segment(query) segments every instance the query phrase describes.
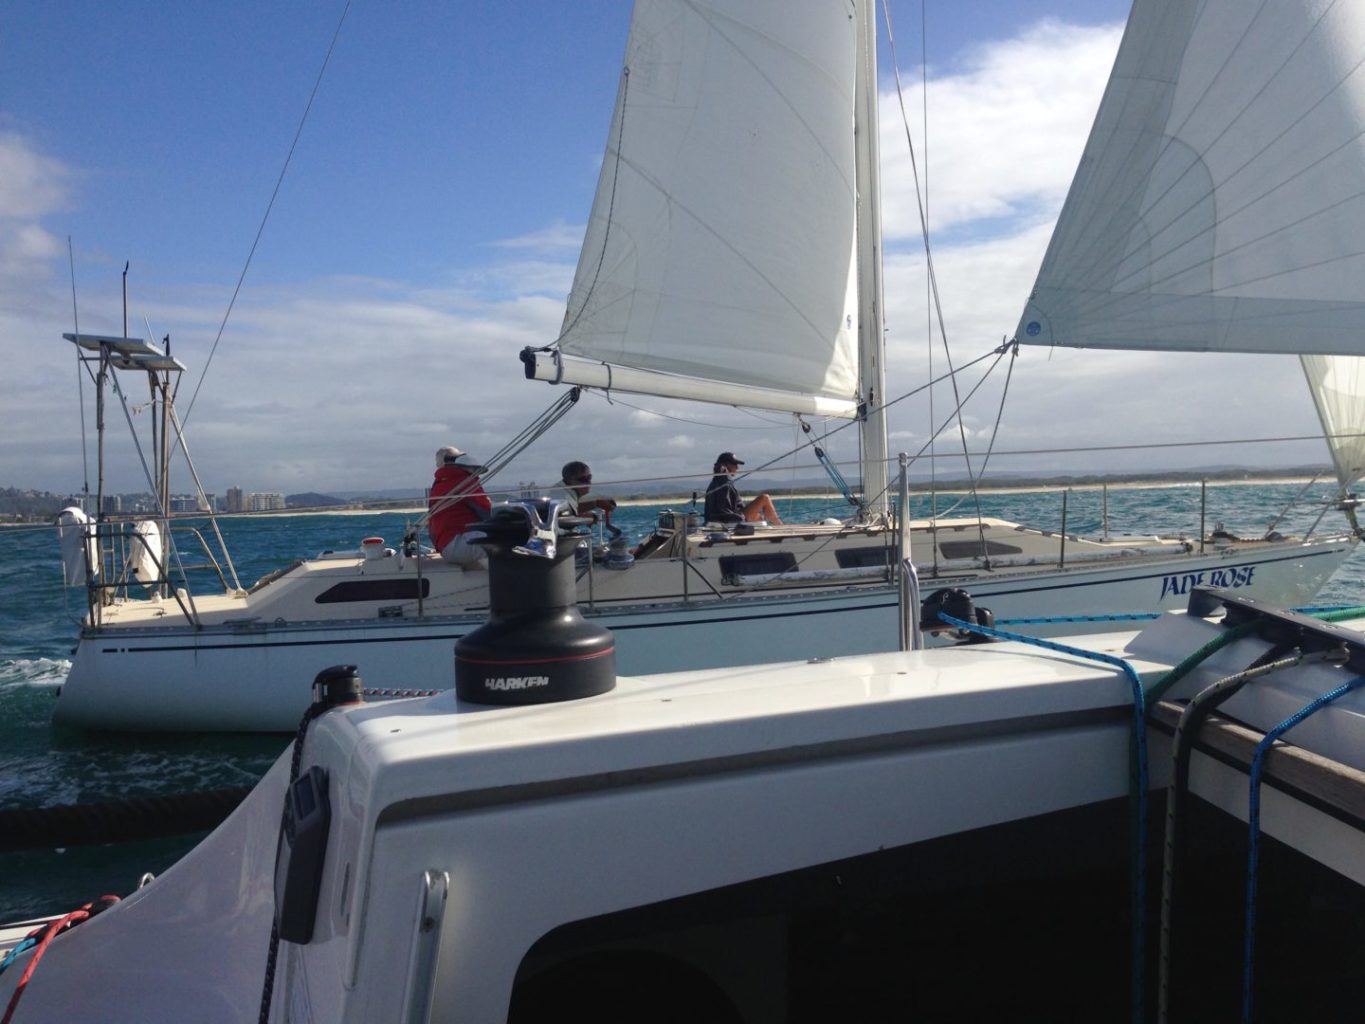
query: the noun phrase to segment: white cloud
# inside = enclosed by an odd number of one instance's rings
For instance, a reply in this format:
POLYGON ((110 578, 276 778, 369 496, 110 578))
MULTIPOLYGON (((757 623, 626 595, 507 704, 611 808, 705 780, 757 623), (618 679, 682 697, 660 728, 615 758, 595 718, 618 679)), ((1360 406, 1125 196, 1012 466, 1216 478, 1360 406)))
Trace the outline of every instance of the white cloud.
MULTIPOLYGON (((928 92, 929 215, 931 232, 962 228, 985 218, 1025 218, 1050 224, 1064 196, 1108 74, 1121 32, 1119 27, 1082 28, 1045 20, 1016 39, 989 43, 970 53, 962 70, 931 79, 928 92)), ((881 150, 884 230, 889 240, 920 238, 920 223, 905 129, 894 93, 882 92, 881 150)), ((902 75, 911 134, 914 139, 921 180, 925 177, 922 87, 917 72, 902 75)))
POLYGON ((67 207, 69 185, 73 176, 71 170, 55 159, 44 154, 27 138, 16 131, 0 129, 0 219, 33 221, 67 207))
POLYGON ((517 237, 503 240, 494 243, 496 247, 508 249, 527 249, 539 251, 565 254, 575 258, 584 238, 585 226, 581 224, 571 225, 559 222, 541 230, 517 237))

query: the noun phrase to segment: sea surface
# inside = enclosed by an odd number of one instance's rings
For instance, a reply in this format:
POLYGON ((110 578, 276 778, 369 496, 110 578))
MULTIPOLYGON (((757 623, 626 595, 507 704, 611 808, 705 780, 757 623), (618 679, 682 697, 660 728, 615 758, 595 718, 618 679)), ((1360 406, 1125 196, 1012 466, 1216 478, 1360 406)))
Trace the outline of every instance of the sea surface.
MULTIPOLYGON (((98 802, 251 785, 285 749, 288 736, 92 735, 54 729, 49 722, 55 694, 65 678, 84 606, 83 593, 63 587, 55 530, 47 526, 0 528, 0 810, 98 802)), ((203 836, 193 835, 171 839, 0 854, 0 922, 67 910, 103 893, 128 894, 144 871, 162 872, 203 836)), ((356 549, 362 537, 378 535, 395 545, 414 515, 401 513, 264 516, 223 520, 221 527, 244 586, 299 557, 330 549, 356 549)), ((1301 533, 1312 525, 1329 485, 1263 483, 1208 486, 1205 524, 1256 537, 1298 499, 1277 527, 1283 533, 1301 533)), ((1128 533, 1199 533, 1201 512, 1200 486, 1108 488, 1110 530, 1128 533)), ((1054 530, 1062 528, 1062 490, 986 493, 980 497, 980 512, 1054 530)), ((1365 604, 1365 551, 1363 547, 1341 568, 1321 595, 1322 605, 1365 604)), ((1066 495, 1067 532, 1099 532, 1103 525, 1105 494, 1098 489, 1075 489, 1066 495)), ((842 515, 847 507, 836 498, 777 500, 783 519, 799 522, 842 515)), ((615 522, 635 538, 645 535, 663 506, 645 505, 618 508, 615 522)), ((1329 511, 1319 531, 1344 532, 1341 513, 1329 511)), ((917 496, 910 509, 913 517, 928 515, 930 499, 917 496)), ((977 506, 969 497, 951 515, 975 515, 977 506)), ((943 516, 957 498, 939 495, 937 511, 943 516)))

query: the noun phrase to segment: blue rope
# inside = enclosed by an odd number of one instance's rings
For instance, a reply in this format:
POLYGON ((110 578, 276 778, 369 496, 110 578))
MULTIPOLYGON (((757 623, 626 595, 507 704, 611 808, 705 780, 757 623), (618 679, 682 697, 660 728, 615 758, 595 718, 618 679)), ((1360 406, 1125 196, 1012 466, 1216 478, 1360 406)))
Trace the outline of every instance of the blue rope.
POLYGON ((1145 621, 1159 619, 1162 613, 1132 613, 1126 614, 1070 616, 1059 616, 1028 618, 999 619, 1001 624, 1018 625, 1049 624, 1054 623, 1080 623, 1118 621, 1145 621))
POLYGON ((4 972, 18 957, 22 953, 33 947, 37 944, 38 939, 33 937, 27 937, 9 951, 0 961, 0 973, 4 972))
POLYGON ((1248 832, 1249 836, 1244 936, 1244 958, 1242 1022, 1249 1024, 1253 1018, 1253 996, 1256 905, 1259 859, 1260 784, 1265 755, 1281 735, 1344 694, 1365 684, 1365 676, 1359 676, 1319 696, 1269 731, 1256 747, 1249 772, 1248 832))
POLYGON ((1145 1018, 1145 935, 1148 772, 1145 695, 1141 677, 1128 661, 1109 654, 1082 649, 1048 640, 970 623, 939 611, 940 620, 961 629, 999 639, 1016 641, 1118 668, 1127 678, 1131 687, 1134 711, 1130 736, 1130 766, 1135 782, 1130 790, 1131 828, 1133 842, 1131 883, 1133 931, 1132 970, 1132 1011, 1134 1024, 1142 1024, 1145 1018))
POLYGON ((1308 615, 1318 615, 1347 610, 1357 606, 1352 605, 1321 605, 1317 606, 1303 606, 1289 609, 1296 613, 1308 615))

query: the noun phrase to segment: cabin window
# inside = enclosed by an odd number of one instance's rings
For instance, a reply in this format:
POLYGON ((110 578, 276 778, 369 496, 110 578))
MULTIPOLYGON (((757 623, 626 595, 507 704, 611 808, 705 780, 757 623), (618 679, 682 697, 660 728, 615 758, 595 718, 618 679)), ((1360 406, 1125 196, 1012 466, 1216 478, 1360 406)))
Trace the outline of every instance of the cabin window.
POLYGON ((797 568, 797 562, 794 554, 790 552, 774 552, 769 553, 721 556, 719 560, 723 582, 732 585, 736 584, 738 576, 753 576, 788 572, 797 568))
POLYGON ((882 545, 837 549, 835 553, 838 566, 844 568, 884 567, 891 563, 891 549, 882 545))
MULTIPOLYGON (((939 548, 944 558, 952 559, 982 557, 982 542, 979 538, 965 541, 940 541, 939 548)), ((997 541, 985 541, 985 552, 988 557, 1021 554, 1022 547, 997 541)))
POLYGON ((427 577, 419 581, 415 579, 390 579, 356 580, 341 582, 322 592, 314 599, 317 604, 415 600, 429 596, 430 581, 427 577))

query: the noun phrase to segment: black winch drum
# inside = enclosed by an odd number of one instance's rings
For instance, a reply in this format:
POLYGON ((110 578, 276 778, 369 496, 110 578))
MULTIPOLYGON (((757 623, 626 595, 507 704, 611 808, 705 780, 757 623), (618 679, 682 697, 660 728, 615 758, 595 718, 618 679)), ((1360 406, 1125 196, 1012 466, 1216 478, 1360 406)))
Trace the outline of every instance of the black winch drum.
MULTIPOLYGON (((492 519, 480 526, 487 538, 481 542, 488 552, 490 614, 487 623, 455 642, 456 693, 459 699, 482 704, 505 705, 540 704, 592 696, 614 689, 616 679, 614 639, 609 630, 585 621, 577 609, 574 552, 576 541, 571 537, 560 537, 553 558, 516 552, 527 545, 531 530, 527 508, 514 504, 495 508, 492 519)), ((544 520, 553 516, 545 499, 527 504, 544 520)))

